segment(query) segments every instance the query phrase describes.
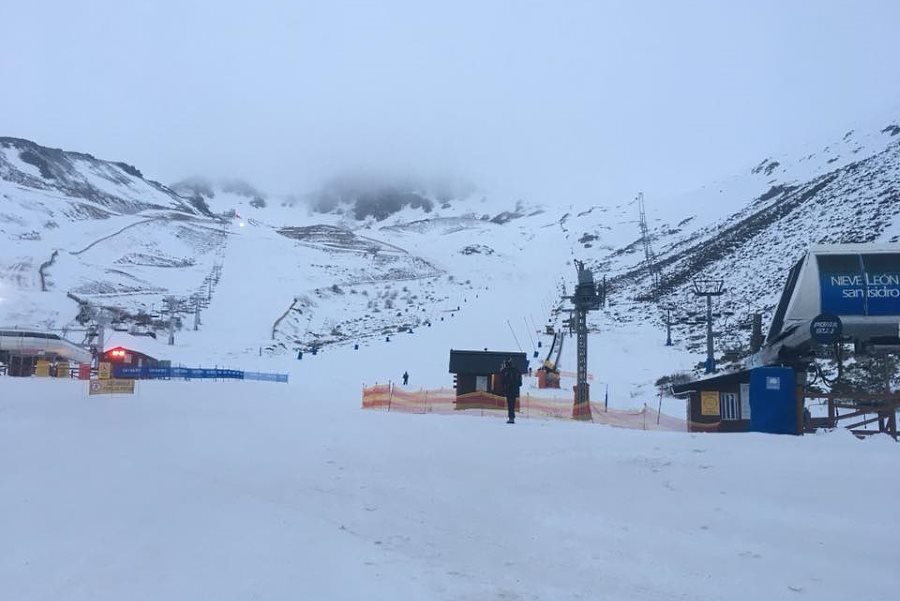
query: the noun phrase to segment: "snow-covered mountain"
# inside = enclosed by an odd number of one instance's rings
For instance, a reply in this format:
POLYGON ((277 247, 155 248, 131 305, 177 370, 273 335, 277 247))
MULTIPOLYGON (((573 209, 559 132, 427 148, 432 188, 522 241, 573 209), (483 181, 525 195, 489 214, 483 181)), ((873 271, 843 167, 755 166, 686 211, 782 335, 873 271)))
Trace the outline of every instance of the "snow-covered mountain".
POLYGON ((768 324, 782 289, 787 271, 804 253, 810 244, 879 242, 898 243, 900 235, 900 128, 896 120, 883 122, 867 130, 851 130, 818 151, 805 150, 798 156, 767 157, 744 173, 664 202, 646 201, 651 246, 660 283, 656 289, 636 222, 639 210, 636 201, 612 207, 595 207, 565 216, 567 236, 576 242, 577 254, 587 254, 594 269, 610 277, 611 318, 621 322, 651 319, 661 325, 665 304, 675 305, 676 337, 697 350, 705 341, 703 327, 690 323, 702 310, 701 301, 692 294, 692 281, 697 278, 721 279, 727 292, 717 303, 725 348, 747 351, 749 332, 746 327, 751 313, 761 312, 768 324), (649 303, 655 289, 658 299, 649 303))
MULTIPOLYGON (((277 352, 390 335, 441 320, 437 313, 465 303, 464 294, 485 283, 482 272, 511 270, 520 236, 533 237, 526 229, 512 231, 507 225, 525 215, 522 203, 495 208, 482 197, 450 198, 445 191, 404 191, 396 186, 381 189, 343 188, 341 197, 326 205, 270 196, 241 181, 210 182, 196 178, 167 187, 143 178, 138 169, 80 154, 45 148, 31 142, 6 138, 2 144, 0 247, 4 253, 0 270, 2 323, 23 327, 73 328, 88 314, 82 307, 105 308, 122 328, 141 334, 162 326, 164 298, 177 297, 182 321, 190 325, 190 311, 200 308, 202 327, 194 338, 195 347, 238 352, 262 347, 277 352), (488 246, 479 242, 501 230, 510 231, 509 241, 488 246), (199 340, 210 330, 225 335, 225 343, 199 340), (477 281, 467 275, 473 266, 480 266, 477 281), (398 196, 419 201, 392 204, 398 196), (218 285, 224 274, 225 294, 218 294, 218 285)), ((331 185, 317 199, 338 189, 331 185)))
MULTIPOLYGON (((487 193, 466 184, 429 185, 344 178, 299 198, 272 196, 245 182, 189 179, 167 187, 146 179, 135 167, 0 137, 0 324, 71 329, 86 306, 106 307, 125 328, 140 334, 161 324, 164 297, 179 298, 183 328, 174 351, 181 358, 223 362, 260 354, 292 355, 302 349, 327 349, 329 345, 372 344, 426 330, 447 332, 438 345, 463 347, 502 346, 536 351, 545 322, 559 323, 559 295, 574 276, 572 258, 583 259, 611 284, 608 307, 591 321, 602 335, 595 371, 603 373, 604 352, 648 353, 661 342, 662 304, 672 302, 677 305, 676 347, 659 366, 634 361, 634 370, 605 376, 635 394, 647 394, 663 370, 689 367, 701 360, 703 328, 689 322, 701 306, 689 291, 693 277, 722 278, 729 293, 720 299, 722 351, 746 346, 747 332, 739 327, 751 312, 771 312, 788 269, 811 242, 896 242, 900 236, 900 127, 895 119, 884 119, 875 127, 847 131, 821 150, 768 158, 733 177, 667 201, 647 198, 647 218, 660 279, 659 294, 651 301, 652 282, 640 236, 636 202, 552 208, 487 193), (190 328, 196 308, 200 313, 197 331, 190 328)), ((124 335, 123 343, 164 357, 174 354, 162 341, 124 335)))
POLYGON ((99 160, 88 154, 46 148, 28 140, 0 137, 0 179, 17 190, 15 194, 4 192, 5 210, 10 211, 10 203, 19 206, 12 211, 42 211, 46 214, 52 212, 70 220, 102 219, 121 214, 133 214, 148 210, 175 210, 187 213, 194 213, 182 197, 156 182, 145 179, 138 169, 125 163, 99 160), (25 194, 26 190, 43 194, 43 198, 60 200, 64 203, 41 202, 41 197, 29 199, 25 194))
POLYGON ((100 160, 85 154, 46 148, 25 140, 0 137, 0 296, 3 300, 3 323, 24 326, 62 327, 72 322, 80 312, 79 303, 93 302, 127 311, 136 309, 129 298, 145 294, 177 291, 182 294, 198 288, 213 269, 215 255, 224 240, 220 224, 204 215, 188 201, 160 183, 145 179, 137 169, 127 164, 100 160))

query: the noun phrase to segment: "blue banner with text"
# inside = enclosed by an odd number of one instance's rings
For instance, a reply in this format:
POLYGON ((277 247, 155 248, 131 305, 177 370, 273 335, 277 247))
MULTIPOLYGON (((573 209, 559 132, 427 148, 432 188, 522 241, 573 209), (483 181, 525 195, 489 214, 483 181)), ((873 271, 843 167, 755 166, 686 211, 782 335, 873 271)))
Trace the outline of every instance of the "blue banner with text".
POLYGON ((246 372, 239 370, 211 368, 159 367, 134 367, 119 365, 114 365, 112 371, 113 377, 123 379, 178 379, 191 380, 196 379, 249 380, 288 383, 288 374, 253 372, 246 372))

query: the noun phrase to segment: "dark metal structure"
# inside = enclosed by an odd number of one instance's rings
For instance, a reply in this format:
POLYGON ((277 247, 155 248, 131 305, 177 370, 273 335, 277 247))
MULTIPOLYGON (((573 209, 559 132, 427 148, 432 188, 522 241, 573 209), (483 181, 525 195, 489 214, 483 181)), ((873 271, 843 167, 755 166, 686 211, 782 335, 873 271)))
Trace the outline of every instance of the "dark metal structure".
POLYGON ((714 373, 716 369, 713 340, 712 309, 712 297, 724 295, 723 284, 723 280, 717 279, 697 279, 693 281, 694 294, 698 296, 702 296, 706 298, 707 310, 706 318, 707 334, 707 358, 705 364, 705 374, 714 373))
POLYGON ((651 300, 655 300, 659 295, 660 276, 659 269, 656 260, 656 256, 652 248, 651 237, 647 223, 643 193, 641 191, 636 198, 639 208, 639 223, 641 234, 641 238, 644 251, 647 269, 652 279, 651 300))
POLYGON ((565 297, 571 301, 574 306, 573 315, 571 324, 577 335, 577 382, 574 393, 573 418, 578 419, 591 419, 589 387, 587 381, 587 356, 588 352, 587 341, 588 332, 587 325, 587 313, 599 309, 604 302, 605 290, 595 284, 591 271, 585 267, 583 262, 575 260, 578 282, 573 296, 565 297))
POLYGON ((667 336, 665 346, 673 346, 671 334, 671 330, 672 322, 671 314, 676 308, 673 303, 666 303, 663 307, 666 313, 665 319, 667 336))

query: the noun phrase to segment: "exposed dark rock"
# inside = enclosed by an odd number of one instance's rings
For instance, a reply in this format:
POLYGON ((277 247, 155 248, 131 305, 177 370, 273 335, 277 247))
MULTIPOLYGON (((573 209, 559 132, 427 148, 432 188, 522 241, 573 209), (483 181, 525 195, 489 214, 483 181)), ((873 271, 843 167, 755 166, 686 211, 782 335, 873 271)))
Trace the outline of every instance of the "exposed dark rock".
POLYGON ((490 222, 501 225, 509 222, 516 219, 523 217, 522 213, 515 211, 504 211, 491 218, 490 222))
POLYGON ((48 162, 41 156, 29 149, 20 152, 19 156, 22 161, 37 167, 39 168, 42 177, 46 179, 52 179, 54 176, 53 172, 50 168, 48 162))
POLYGON ((133 166, 123 162, 117 162, 113 163, 131 176, 143 179, 143 175, 140 170, 133 166))
POLYGON ((460 254, 467 255, 479 254, 486 255, 492 255, 496 252, 491 248, 487 246, 478 244, 470 245, 465 247, 460 250, 460 254))

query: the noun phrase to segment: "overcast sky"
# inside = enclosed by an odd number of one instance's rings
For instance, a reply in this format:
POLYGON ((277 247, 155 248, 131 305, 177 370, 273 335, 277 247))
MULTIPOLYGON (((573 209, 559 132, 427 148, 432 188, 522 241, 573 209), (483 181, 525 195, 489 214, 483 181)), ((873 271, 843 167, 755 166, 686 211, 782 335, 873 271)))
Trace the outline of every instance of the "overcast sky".
POLYGON ((897 66, 900 1, 777 0, 532 2, 391 0, 348 2, 115 1, 0 1, 0 134, 29 138, 41 144, 127 161, 165 184, 191 174, 239 176, 275 193, 301 191, 341 168, 382 168, 414 173, 449 173, 545 202, 625 201, 643 189, 649 199, 692 188, 747 167, 771 152, 828 132, 838 135, 852 122, 900 104, 900 70, 897 66))

